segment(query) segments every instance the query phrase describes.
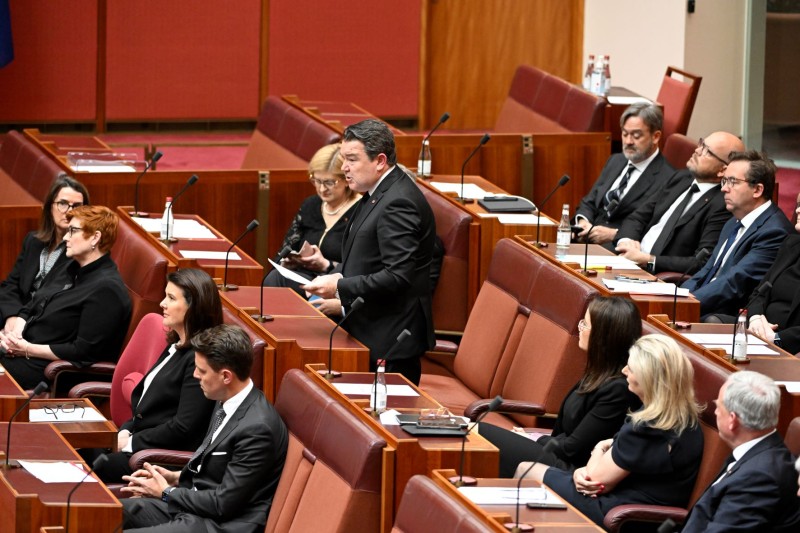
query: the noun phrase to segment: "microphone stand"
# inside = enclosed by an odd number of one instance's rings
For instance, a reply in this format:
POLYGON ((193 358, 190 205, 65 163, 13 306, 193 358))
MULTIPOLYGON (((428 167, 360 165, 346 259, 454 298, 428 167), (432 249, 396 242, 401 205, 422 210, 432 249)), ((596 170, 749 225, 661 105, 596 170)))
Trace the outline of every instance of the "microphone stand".
POLYGON ((537 210, 536 246, 539 248, 547 247, 547 243, 542 243, 540 240, 540 221, 541 211, 544 206, 556 191, 564 185, 570 180, 570 176, 565 174, 561 177, 556 185, 540 204, 537 210))
MULTIPOLYGON (((679 278, 678 283, 675 284, 675 288, 673 302, 673 308, 672 313, 673 319, 670 325, 674 329, 678 329, 677 316, 677 301, 679 284, 682 284, 689 271, 695 263, 690 264, 679 278)), ((709 249, 703 248, 695 255, 695 260, 701 264, 705 263, 710 255, 709 249)))
POLYGON ((585 247, 584 256, 584 267, 582 271, 583 274, 588 277, 597 276, 598 272, 595 270, 588 270, 588 247, 590 242, 589 240, 591 231, 593 230, 596 224, 593 223, 590 227, 586 234, 584 238, 585 247))
POLYGON ((363 298, 359 296, 354 300, 350 306, 350 311, 343 316, 336 325, 331 332, 329 340, 329 348, 327 369, 324 374, 325 377, 329 382, 333 381, 335 377, 341 376, 341 372, 332 370, 332 344, 335 331, 356 311, 364 304, 363 298))
POLYGON ((465 445, 469 434, 486 415, 497 410, 501 406, 503 399, 500 395, 496 395, 490 402, 486 411, 480 414, 472 424, 467 429, 462 439, 459 474, 460 475, 449 478, 450 482, 457 487, 468 485, 474 485, 478 482, 475 478, 463 476, 465 455, 465 445))
POLYGON ((227 278, 229 262, 229 254, 238 243, 250 232, 259 226, 259 222, 254 218, 248 225, 244 231, 231 245, 227 251, 225 257, 225 262, 223 278, 223 284, 218 288, 223 292, 239 290, 238 285, 230 284, 227 283, 227 278))
POLYGON ((470 203, 474 202, 474 199, 468 199, 464 197, 464 178, 465 168, 467 164, 470 160, 478 151, 478 150, 490 140, 490 135, 487 133, 485 133, 479 142, 479 143, 466 159, 462 165, 461 174, 461 188, 460 197, 457 198, 458 201, 463 204, 470 203))
MULTIPOLYGON (((445 112, 440 118, 436 125, 433 127, 423 139, 422 143, 422 147, 420 161, 420 168, 418 169, 418 173, 420 177, 425 178, 424 168, 425 156, 425 152, 424 148, 426 141, 428 141, 431 136, 438 128, 440 126, 447 121, 450 117, 449 113, 445 112)), ((430 179, 430 172, 428 176, 430 179)))
POLYGON ((70 510, 70 506, 72 495, 91 473, 103 466, 108 461, 108 457, 105 453, 96 458, 90 468, 83 477, 71 490, 68 495, 66 502, 66 510, 65 531, 68 533, 70 524, 69 522, 70 510))
POLYGON ((134 209, 129 215, 134 216, 145 217, 149 216, 149 213, 139 211, 138 209, 139 187, 140 181, 147 172, 163 155, 161 151, 157 151, 146 165, 144 169, 137 178, 135 184, 134 209))
POLYGON ((12 423, 16 417, 23 409, 29 405, 33 398, 37 396, 48 389, 48 384, 42 380, 35 388, 32 393, 13 414, 8 421, 7 429, 6 450, 4 468, 7 469, 19 467, 19 464, 15 461, 10 463, 9 459, 10 449, 11 429, 12 423))
MULTIPOLYGON (((172 201, 167 208, 168 212, 169 212, 168 217, 174 219, 172 212, 172 208, 174 204, 181 195, 200 178, 195 174, 189 178, 184 186, 179 192, 176 196, 174 196, 172 201)), ((169 224, 167 224, 167 230, 165 240, 164 238, 162 242, 169 247, 169 244, 175 242, 179 240, 169 235, 169 224)))
MULTIPOLYGON (((264 275, 260 284, 260 305, 259 307, 260 313, 251 315, 252 318, 262 323, 275 320, 273 316, 264 314, 264 284, 269 273, 269 272, 264 275)), ((287 245, 278 254, 276 263, 278 263, 292 252, 291 247, 287 245)))
POLYGON ((535 460, 519 478, 516 488, 516 515, 515 522, 504 523, 504 527, 514 533, 519 533, 523 531, 532 531, 535 529, 530 524, 524 523, 520 523, 520 497, 521 485, 526 475, 538 464, 535 460))

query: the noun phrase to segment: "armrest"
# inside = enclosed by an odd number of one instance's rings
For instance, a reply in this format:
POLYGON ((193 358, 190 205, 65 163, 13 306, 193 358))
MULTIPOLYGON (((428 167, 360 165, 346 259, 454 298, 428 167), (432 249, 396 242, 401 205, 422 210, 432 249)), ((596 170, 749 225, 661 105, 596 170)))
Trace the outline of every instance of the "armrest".
POLYGON ((187 464, 193 455, 193 452, 185 451, 162 449, 147 449, 134 453, 129 460, 129 465, 134 472, 142 468, 144 462, 166 466, 171 466, 181 468, 187 464))
POLYGON ((91 396, 98 397, 98 396, 107 397, 111 397, 111 383, 109 382, 90 381, 78 384, 71 389, 68 394, 68 397, 73 398, 83 398, 91 396))
POLYGON ((630 504, 631 505, 622 505, 612 508, 605 516, 604 521, 604 525, 607 530, 614 532, 619 531, 623 524, 629 521, 661 523, 667 519, 671 519, 678 524, 682 524, 685 520, 688 512, 685 508, 667 506, 630 504))
POLYGON ((48 380, 53 381, 60 372, 74 372, 113 375, 116 364, 109 362, 100 362, 94 363, 86 367, 77 367, 70 361, 58 359, 53 361, 47 365, 44 372, 45 376, 48 380))
POLYGON ((666 272, 661 272, 655 275, 657 278, 665 282, 672 283, 679 285, 691 277, 691 275, 683 275, 682 273, 676 272, 664 271, 666 272))
POLYGON ((458 344, 452 341, 437 338, 435 343, 434 352, 439 352, 451 354, 455 355, 458 349, 458 344))
MULTIPOLYGON (((543 405, 529 402, 513 400, 503 400, 496 412, 510 413, 530 415, 542 415, 546 413, 543 405)), ((488 410, 488 407, 492 400, 490 399, 481 399, 473 402, 465 408, 464 415, 473 421, 484 412, 488 410)))

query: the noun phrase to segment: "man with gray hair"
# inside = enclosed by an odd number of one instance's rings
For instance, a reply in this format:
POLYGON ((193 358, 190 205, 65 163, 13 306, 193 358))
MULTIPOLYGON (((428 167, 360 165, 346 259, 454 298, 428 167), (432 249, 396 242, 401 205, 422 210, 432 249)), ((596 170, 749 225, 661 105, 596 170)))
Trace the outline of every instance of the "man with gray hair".
POLYGON ((780 392, 774 381, 768 377, 753 371, 740 371, 731 375, 720 389, 715 410, 717 428, 721 439, 734 450, 716 480, 709 486, 688 515, 683 532, 749 531, 780 532, 800 531, 800 507, 797 500, 798 485, 793 466, 793 459, 776 430, 780 406, 780 392))

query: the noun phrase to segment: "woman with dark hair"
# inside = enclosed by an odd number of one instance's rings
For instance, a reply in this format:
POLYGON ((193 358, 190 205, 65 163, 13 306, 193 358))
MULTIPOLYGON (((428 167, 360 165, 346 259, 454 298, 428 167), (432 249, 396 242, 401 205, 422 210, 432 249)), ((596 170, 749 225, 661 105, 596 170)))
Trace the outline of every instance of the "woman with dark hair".
POLYGON ((14 331, 0 333, 0 362, 23 389, 31 389, 45 379, 44 369, 51 361, 61 359, 69 361, 79 368, 101 361, 117 361, 130 321, 132 308, 127 289, 109 253, 116 239, 118 218, 110 209, 100 206, 81 206, 67 212, 68 226, 64 235, 66 244, 65 255, 71 260, 58 271, 51 273, 32 298, 19 312, 14 331))
POLYGON ((594 446, 599 440, 612 437, 622 425, 629 410, 637 408, 641 402, 628 389, 622 370, 626 363, 629 349, 641 334, 641 317, 634 303, 626 298, 601 296, 590 302, 584 319, 579 322, 579 347, 587 352, 587 362, 583 376, 572 388, 562 403, 551 435, 525 435, 510 431, 485 423, 480 423, 480 433, 497 447, 500 453, 500 476, 512 477, 518 465, 524 461, 534 461, 570 471, 586 463, 594 446))
POLYGON ((6 279, 0 283, 0 325, 3 331, 21 334, 22 326, 16 322, 20 311, 32 298, 50 272, 56 271, 68 261, 65 251, 64 235, 69 224, 67 214, 69 210, 89 204, 89 193, 84 185, 65 174, 61 174, 55 178, 47 195, 44 200, 38 230, 28 233, 23 241, 22 249, 13 268, 6 279))
MULTIPOLYGON (((133 473, 128 464, 131 454, 144 449, 161 448, 193 451, 199 447, 204 437, 214 404, 204 396, 198 380, 194 378, 194 351, 190 343, 191 338, 200 332, 223 323, 222 310, 217 287, 213 280, 206 272, 196 269, 183 269, 168 274, 164 300, 160 304, 163 311, 163 322, 169 344, 154 365, 131 392, 132 418, 122 425, 118 434, 118 452, 108 454, 109 460, 96 472, 105 482, 120 483, 123 476, 133 473)), ((92 460, 90 455, 82 453, 85 458, 92 460)))

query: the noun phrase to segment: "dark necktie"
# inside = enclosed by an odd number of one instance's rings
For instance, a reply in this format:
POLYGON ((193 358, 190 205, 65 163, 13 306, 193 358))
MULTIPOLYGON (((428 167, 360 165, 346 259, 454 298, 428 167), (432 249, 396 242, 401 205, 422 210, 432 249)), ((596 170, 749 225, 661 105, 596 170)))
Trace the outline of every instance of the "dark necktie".
POLYGON ((741 222, 737 221, 732 231, 729 235, 721 252, 718 256, 713 266, 702 282, 701 286, 705 285, 711 281, 719 270, 724 262, 725 256, 735 240, 739 230, 742 226, 741 222))
POLYGON ((649 252, 653 255, 659 255, 667 244, 678 222, 683 215, 691 201, 692 197, 700 190, 697 183, 693 183, 689 190, 689 192, 673 212, 649 252))
POLYGON ((225 417, 225 412, 221 405, 216 411, 215 411, 210 429, 200 447, 195 452, 189 462, 189 468, 194 472, 198 472, 198 467, 202 460, 204 454, 206 450, 211 443, 214 434, 220 426, 225 417))
MULTIPOLYGON (((604 210, 615 200, 617 201, 617 206, 621 200, 629 181, 632 173, 635 169, 634 164, 629 163, 625 174, 616 189, 610 190, 605 194, 604 210)), ((607 213, 608 218, 611 218, 612 212, 607 213)))

